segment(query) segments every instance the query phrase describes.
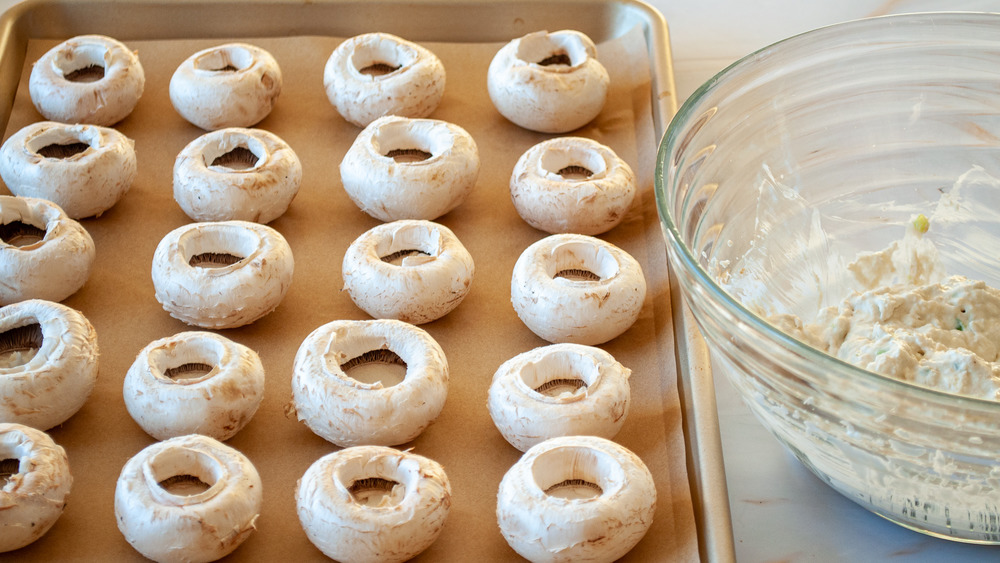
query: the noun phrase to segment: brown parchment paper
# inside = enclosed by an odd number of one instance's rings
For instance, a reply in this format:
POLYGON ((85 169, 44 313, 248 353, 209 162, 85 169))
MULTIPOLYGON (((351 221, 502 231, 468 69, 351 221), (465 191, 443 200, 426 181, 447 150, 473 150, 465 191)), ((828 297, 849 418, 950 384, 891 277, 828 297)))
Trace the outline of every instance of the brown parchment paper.
MULTIPOLYGON (((131 420, 122 401, 122 379, 140 349, 153 340, 191 328, 165 314, 155 299, 149 270, 156 243, 169 231, 190 221, 172 199, 172 165, 180 149, 204 132, 183 120, 172 108, 168 95, 169 78, 180 63, 197 50, 222 43, 218 40, 130 41, 139 54, 147 75, 146 91, 134 113, 115 127, 135 140, 140 172, 129 194, 101 217, 82 221, 97 243, 97 264, 86 286, 64 303, 82 311, 96 327, 101 353, 99 383, 83 410, 49 434, 67 450, 75 480, 65 513, 44 539, 0 559, 57 561, 142 560, 117 530, 113 507, 115 482, 126 460, 154 441, 131 420)), ((530 332, 516 316, 509 301, 512 267, 523 248, 546 235, 522 222, 509 200, 508 181, 517 158, 531 146, 550 137, 514 127, 495 111, 486 93, 486 67, 501 44, 456 44, 424 43, 442 59, 448 72, 445 98, 432 117, 459 124, 472 134, 481 152, 482 170, 474 191, 463 205, 438 220, 456 233, 475 259, 476 273, 470 294, 454 312, 423 327, 443 346, 451 368, 448 401, 439 419, 413 442, 402 446, 443 463, 453 487, 453 507, 441 537, 418 561, 504 561, 521 559, 506 544, 495 522, 495 494, 503 474, 521 456, 495 429, 484 405, 494 369, 514 355, 547 343, 530 332)), ((257 126, 283 137, 299 155, 305 172, 301 190, 287 213, 270 224, 285 236, 294 252, 295 272, 291 289, 277 310, 250 326, 221 333, 258 351, 266 370, 266 397, 252 422, 227 443, 246 454, 262 475, 265 501, 255 534, 228 558, 235 561, 300 561, 325 559, 303 533, 295 513, 294 484, 313 461, 336 449, 283 412, 291 398, 290 379, 294 353, 310 331, 331 320, 368 318, 341 289, 340 263, 350 241, 379 223, 354 207, 339 183, 338 163, 360 130, 341 119, 326 99, 321 82, 324 63, 342 37, 295 37, 274 39, 239 38, 270 50, 283 69, 284 89, 272 114, 257 126)), ((650 104, 650 73, 641 29, 599 46, 599 57, 611 73, 612 87, 606 108, 594 122, 573 134, 590 137, 610 146, 636 170, 641 192, 623 224, 601 237, 627 250, 642 263, 649 289, 640 320, 625 334, 602 346, 631 370, 632 410, 617 441, 639 454, 656 478, 658 501, 654 524, 626 561, 679 561, 699 559, 681 427, 665 255, 652 192, 655 143, 650 104)), ((30 103, 26 82, 32 62, 57 41, 32 40, 5 139, 21 127, 42 119, 30 103)))

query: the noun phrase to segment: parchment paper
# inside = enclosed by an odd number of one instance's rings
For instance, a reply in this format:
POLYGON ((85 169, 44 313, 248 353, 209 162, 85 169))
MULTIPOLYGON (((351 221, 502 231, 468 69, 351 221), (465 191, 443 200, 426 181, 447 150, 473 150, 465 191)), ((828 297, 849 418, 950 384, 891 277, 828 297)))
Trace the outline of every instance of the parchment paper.
MULTIPOLYGON (((164 312, 153 296, 150 268, 154 247, 167 232, 190 221, 172 199, 172 165, 180 149, 204 132, 185 121, 172 109, 167 92, 170 76, 182 61, 197 50, 222 43, 217 40, 132 41, 146 70, 146 91, 134 113, 116 126, 136 142, 140 174, 128 195, 101 217, 82 221, 97 243, 97 264, 86 286, 64 303, 82 311, 97 328, 101 352, 99 384, 83 410, 49 434, 68 451, 75 482, 64 515, 43 539, 2 559, 63 561, 142 560, 116 529, 112 492, 121 468, 130 457, 154 441, 128 415, 122 399, 122 381, 137 352, 152 340, 190 329, 164 312)), ((462 206, 438 220, 455 232, 476 260, 476 276, 467 299, 447 317, 423 326, 443 346, 452 370, 447 404, 438 420, 413 442, 402 446, 443 463, 453 486, 453 506, 442 536, 418 561, 520 560, 498 531, 494 496, 503 473, 521 456, 495 429, 485 407, 489 382, 498 365, 517 354, 546 343, 521 324, 510 303, 510 279, 515 260, 528 245, 546 235, 523 222, 512 207, 507 184, 515 161, 526 149, 550 136, 525 131, 503 119, 488 101, 485 70, 500 44, 426 44, 446 64, 447 86, 444 100, 432 117, 459 124, 471 133, 479 147, 483 168, 473 193, 462 206)), ((349 243, 378 222, 355 208, 339 183, 338 163, 360 130, 340 118, 324 95, 321 76, 325 61, 342 38, 300 37, 276 39, 239 38, 270 50, 282 68, 285 86, 272 114, 257 126, 283 137, 299 155, 305 172, 301 190, 287 213, 270 224, 289 240, 295 259, 294 283, 279 309, 250 326, 221 333, 258 351, 266 369, 266 396, 253 421, 227 443, 248 455, 263 477, 265 503, 256 531, 230 560, 304 561, 325 559, 309 542, 296 519, 294 485, 310 464, 335 448, 283 412, 291 398, 290 379, 293 356, 308 332, 331 320, 368 318, 341 289, 340 262, 349 243)), ((610 98, 602 114, 587 127, 574 133, 608 144, 634 168, 640 181, 640 194, 623 224, 601 237, 627 250, 643 264, 649 290, 640 320, 625 334, 603 346, 632 371, 632 410, 617 441, 636 452, 654 473, 659 501, 652 529, 626 559, 630 561, 684 561, 698 558, 677 391, 665 253, 654 206, 652 173, 655 148, 650 103, 649 69, 642 32, 637 29, 598 48, 612 79, 610 98)), ((30 65, 26 65, 5 139, 21 127, 42 119, 30 102, 26 86, 30 65)), ((57 41, 31 41, 26 61, 32 62, 57 41)))

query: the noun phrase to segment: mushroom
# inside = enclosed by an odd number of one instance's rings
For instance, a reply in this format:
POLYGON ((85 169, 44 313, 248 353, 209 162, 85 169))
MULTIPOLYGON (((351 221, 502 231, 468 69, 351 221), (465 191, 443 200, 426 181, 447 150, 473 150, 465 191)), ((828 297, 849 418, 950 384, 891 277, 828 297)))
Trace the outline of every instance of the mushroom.
POLYGON ((96 331, 83 314, 66 306, 42 300, 28 300, 0 308, 0 421, 18 423, 45 430, 63 423, 79 410, 88 399, 96 383, 98 372, 98 348, 96 331))
POLYGON ((32 67, 29 79, 29 94, 35 107, 46 119, 66 123, 87 123, 104 126, 109 126, 123 119, 133 111, 144 90, 145 80, 143 68, 136 54, 119 41, 102 35, 83 35, 66 40, 45 53, 32 67))
POLYGON ((405 219, 433 220, 460 205, 475 185, 479 173, 480 163, 477 146, 472 137, 461 127, 444 121, 387 116, 375 120, 360 133, 342 160, 340 170, 343 187, 352 200, 362 211, 382 221, 405 219))
POLYGON ((335 560, 356 563, 397 563, 411 559, 427 549, 440 535, 451 506, 451 488, 447 475, 439 463, 419 455, 378 446, 357 446, 328 454, 311 465, 297 485, 295 497, 298 515, 303 528, 311 542, 326 555, 335 560))
POLYGON ((331 103, 342 117, 356 126, 364 127, 379 117, 394 115, 409 117, 427 117, 437 108, 442 98, 445 86, 445 69, 439 58, 426 48, 388 33, 367 33, 347 39, 334 50, 324 68, 324 88, 331 103))
POLYGON ((203 328, 234 328, 251 323, 273 311, 285 296, 291 284, 294 264, 291 249, 279 232, 267 226, 245 221, 225 221, 188 224, 171 231, 158 244, 152 260, 152 277, 156 298, 170 315, 186 323, 203 328))
POLYGON ((256 46, 244 43, 230 43, 198 51, 181 63, 172 76, 169 85, 169 95, 174 108, 184 119, 205 130, 214 130, 227 127, 249 127, 263 120, 271 111, 282 89, 282 76, 278 63, 270 53, 256 46))
POLYGON ((635 177, 631 168, 608 147, 592 140, 580 137, 559 137, 537 144, 524 153, 515 165, 509 184, 512 201, 519 215, 531 226, 550 233, 571 233, 594 235, 606 232, 620 223, 631 205, 637 191, 635 177))
POLYGON ((8 196, 0 196, 0 306, 29 299, 42 299, 52 301, 62 301, 79 290, 89 278, 96 255, 95 244, 87 230, 78 222, 69 218, 57 205, 42 199, 8 196))
POLYGON ((548 438, 570 435, 592 435, 611 439, 619 432, 629 412, 630 394, 628 379, 631 371, 616 361, 612 355, 598 348, 570 343, 562 343, 537 348, 514 357, 501 365, 494 375, 488 394, 488 408, 495 425, 507 441, 522 452, 548 438))
POLYGON ((0 552, 8 552, 28 545, 40 538, 52 527, 62 514, 73 480, 65 451, 44 432, 21 424, 11 423, 0 423, 0 552))
POLYGON ((140 352, 125 376, 123 390, 126 408, 134 420, 149 434, 159 440, 195 433, 210 436, 218 440, 227 440, 241 430, 251 419, 260 405, 264 391, 264 369, 258 354, 249 348, 214 333, 190 331, 153 341, 140 352))
POLYGON ((421 220, 401 220, 376 226, 351 243, 343 259, 342 272, 344 287, 356 305, 373 317, 396 319, 415 324, 420 324, 436 320, 456 308, 469 292, 475 269, 472 257, 451 230, 439 224, 421 220))
POLYGON ((511 285, 511 302, 518 316, 535 334, 550 342, 570 342, 589 345, 596 345, 615 338, 629 328, 638 318, 646 293, 646 285, 640 264, 624 250, 594 237, 574 234, 555 234, 542 239, 528 247, 519 257, 514 266, 511 285))
POLYGON ((114 129, 92 125, 70 125, 52 122, 38 122, 22 128, 8 139, 0 148, 0 177, 14 195, 46 199, 59 205, 70 218, 78 219, 100 215, 116 204, 131 187, 136 177, 137 169, 134 141, 114 129))
POLYGON ((544 133, 564 133, 584 126, 597 116, 605 104, 610 80, 607 71, 597 59, 595 44, 584 34, 570 29, 554 32, 538 31, 513 40, 500 49, 489 65, 487 76, 488 93, 494 105, 503 116, 520 127, 544 133))
POLYGON ((639 457, 624 447, 604 438, 589 436, 568 436, 548 439, 530 448, 503 477, 497 495, 497 520, 504 538, 517 553, 533 562, 611 562, 623 556, 641 540, 652 523, 656 501, 656 490, 652 475, 639 457))
POLYGON ((268 223, 282 215, 298 192, 302 178, 302 165, 295 152, 278 136, 260 129, 227 128, 201 135, 185 147, 177 156, 173 170, 173 182, 174 198, 187 215, 195 221, 215 221, 238 220, 268 223))
POLYGON ((293 408, 297 415, 313 432, 338 446, 373 445, 397 445, 413 440, 438 417, 445 403, 449 376, 448 363, 440 346, 426 331, 400 320, 345 321, 330 322, 313 331, 300 346, 294 360, 292 382, 293 408))
POLYGON ((194 563, 214 561, 232 552, 253 532, 262 507, 262 484, 258 473, 250 461, 242 453, 207 436, 187 435, 155 443, 142 450, 127 462, 118 477, 114 500, 114 509, 119 529, 129 544, 145 557, 160 562, 185 562, 194 563))

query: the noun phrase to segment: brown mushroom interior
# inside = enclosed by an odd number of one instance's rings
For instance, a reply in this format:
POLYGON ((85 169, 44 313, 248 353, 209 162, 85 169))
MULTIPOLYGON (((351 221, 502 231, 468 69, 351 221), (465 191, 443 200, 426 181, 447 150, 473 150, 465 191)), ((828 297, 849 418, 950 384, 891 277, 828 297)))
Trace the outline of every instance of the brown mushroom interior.
POLYGON ((607 454, 599 450, 584 446, 563 446, 546 451, 538 455, 532 462, 531 471, 536 485, 549 496, 566 499, 586 499, 598 497, 620 487, 624 477, 624 472, 619 463, 607 454))
POLYGON ((0 368, 11 368, 26 364, 35 356, 44 343, 44 337, 40 324, 35 323, 12 328, 0 333, 0 368))
POLYGON ((387 152, 385 156, 389 157, 400 163, 408 163, 417 162, 429 159, 433 156, 432 154, 423 150, 415 148, 407 148, 405 149, 394 149, 387 152))
POLYGON ((605 176, 608 168, 608 164, 603 155, 587 146, 565 146, 551 147, 541 155, 541 166, 546 172, 557 175, 568 181, 583 181, 593 178, 601 178, 605 176))
POLYGON ((401 486, 399 482, 379 477, 367 477, 353 481, 348 489, 354 501, 361 505, 374 507, 398 504, 398 500, 394 501, 393 496, 393 492, 395 488, 401 486))
POLYGON ((536 360, 525 364, 520 368, 518 375, 526 386, 539 394, 550 397, 556 397, 564 394, 577 395, 595 383, 600 373, 595 363, 588 361, 578 361, 584 357, 574 351, 560 350, 547 353, 536 360))
POLYGON ((196 380, 202 379, 213 370, 213 366, 209 364, 192 362, 183 364, 179 366, 169 368, 163 373, 170 379, 180 382, 196 380))
POLYGON ((54 144, 46 145, 35 152, 43 157, 57 159, 65 159, 84 152, 89 146, 88 144, 79 142, 72 142, 63 144, 54 144))
POLYGON ((519 43, 516 54, 518 59, 548 67, 555 66, 574 67, 586 61, 589 56, 586 47, 576 35, 537 33, 523 37, 519 43))
POLYGON ((251 149, 245 146, 237 146, 231 150, 217 157, 211 162, 211 166, 220 166, 236 170, 245 170, 250 169, 256 166, 260 159, 251 149))
POLYGON ((16 458, 6 458, 4 459, 0 459, 0 488, 6 486, 12 476, 20 472, 20 460, 16 458))
POLYGON ((147 361, 152 372, 158 376, 160 374, 175 383, 183 385, 194 384, 214 376, 217 372, 217 366, 223 363, 227 355, 226 346, 215 339, 204 337, 181 339, 167 339, 163 344, 151 348, 147 353, 147 361))
POLYGON ((546 266, 550 275, 554 278, 563 278, 571 281, 584 282, 599 282, 611 279, 618 274, 619 266, 614 256, 605 248, 590 241, 574 241, 561 244, 553 249, 550 259, 546 266))
POLYGON ((46 234, 46 229, 37 226, 23 221, 13 221, 0 226, 0 240, 9 245, 18 247, 22 247, 34 244, 43 240, 46 234))
POLYGON ((379 257, 381 261, 395 265, 401 265, 403 260, 404 259, 411 256, 430 256, 429 253, 419 249, 404 249, 379 257))
POLYGON ((187 231, 180 236, 177 244, 178 250, 190 266, 201 268, 224 268, 241 262, 256 253, 262 244, 260 236, 251 229, 242 226, 223 223, 217 223, 200 226, 187 231))
POLYGON ((209 268, 220 268, 232 265, 237 263, 245 258, 234 254, 207 252, 194 255, 189 259, 189 263, 192 267, 209 268))
POLYGON ((412 121, 390 121, 381 124, 374 133, 372 139, 373 144, 381 154, 400 163, 410 163, 428 160, 437 155, 443 154, 452 149, 454 145, 454 136, 452 132, 447 126, 428 120, 416 120, 412 121))
POLYGON ((105 61, 107 50, 103 45, 86 43, 74 46, 57 54, 55 64, 66 80, 71 82, 82 83, 96 82, 104 78, 106 72, 105 61))
POLYGON ((359 72, 364 75, 373 76, 383 76, 399 70, 402 66, 383 62, 375 62, 359 69, 359 72))
POLYGON ((183 474, 172 476, 159 482, 158 485, 166 491, 174 495, 181 496, 192 496, 206 491, 210 488, 210 484, 204 482, 196 476, 183 474))
POLYGON ((563 51, 559 51, 548 56, 537 62, 540 66, 560 65, 571 66, 572 63, 569 55, 563 51))
POLYGON ((393 73, 413 64, 418 58, 416 51, 389 38, 380 36, 372 36, 369 40, 357 42, 350 56, 351 63, 358 72, 364 75, 379 78, 393 73))
POLYGON ((158 452, 148 461, 150 470, 149 476, 153 479, 158 487, 175 496, 190 497, 204 493, 213 487, 226 472, 220 461, 203 452, 182 446, 170 446, 158 452))
POLYGON ((373 384, 380 381, 383 387, 389 387, 399 384, 406 378, 407 363, 398 354, 387 348, 380 348, 371 350, 355 356, 340 364, 340 368, 351 378, 365 384, 373 384))

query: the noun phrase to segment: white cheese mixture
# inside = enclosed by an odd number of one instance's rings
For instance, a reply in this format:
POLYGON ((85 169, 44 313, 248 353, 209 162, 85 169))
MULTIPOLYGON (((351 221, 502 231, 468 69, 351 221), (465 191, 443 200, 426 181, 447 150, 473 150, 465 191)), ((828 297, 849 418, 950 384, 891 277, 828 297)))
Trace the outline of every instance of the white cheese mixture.
POLYGON ((929 283, 942 276, 933 245, 921 238, 928 226, 922 215, 914 220, 905 238, 881 252, 865 254, 849 266, 857 281, 869 290, 854 293, 837 306, 822 310, 814 323, 803 323, 799 317, 787 314, 773 315, 768 320, 784 332, 831 355, 873 372, 953 393, 1000 401, 1000 291, 981 282, 954 275, 937 283, 929 283))

